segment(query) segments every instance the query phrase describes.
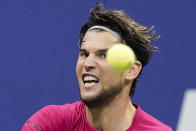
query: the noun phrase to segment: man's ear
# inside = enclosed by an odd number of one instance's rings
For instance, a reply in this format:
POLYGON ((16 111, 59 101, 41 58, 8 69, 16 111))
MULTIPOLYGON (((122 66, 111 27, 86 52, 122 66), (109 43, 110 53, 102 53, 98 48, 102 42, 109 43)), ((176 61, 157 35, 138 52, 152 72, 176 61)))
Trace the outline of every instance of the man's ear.
POLYGON ((142 65, 140 61, 136 61, 134 65, 132 67, 132 69, 131 67, 128 71, 127 69, 125 76, 126 74, 125 78, 128 80, 132 80, 136 78, 139 74, 142 69, 142 65))

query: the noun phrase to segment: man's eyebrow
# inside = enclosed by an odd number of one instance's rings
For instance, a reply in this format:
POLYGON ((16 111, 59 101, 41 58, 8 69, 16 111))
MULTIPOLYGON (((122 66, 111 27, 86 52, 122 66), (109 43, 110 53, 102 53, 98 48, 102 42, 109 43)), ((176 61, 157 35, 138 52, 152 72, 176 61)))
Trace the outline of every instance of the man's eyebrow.
MULTIPOLYGON (((105 52, 107 52, 108 48, 106 49, 102 49, 95 51, 99 53, 100 51, 100 53, 105 52)), ((87 50, 85 49, 81 49, 78 51, 83 52, 87 52, 87 50)))
POLYGON ((108 48, 106 49, 101 49, 96 52, 100 53, 104 53, 107 52, 108 48))
POLYGON ((80 49, 79 52, 87 52, 86 49, 80 49))

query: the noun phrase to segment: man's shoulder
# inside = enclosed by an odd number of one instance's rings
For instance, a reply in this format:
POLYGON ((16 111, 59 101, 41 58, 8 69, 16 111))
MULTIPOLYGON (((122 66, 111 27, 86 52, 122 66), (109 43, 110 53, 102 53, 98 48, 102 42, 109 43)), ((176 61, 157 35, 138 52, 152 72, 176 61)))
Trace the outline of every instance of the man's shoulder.
POLYGON ((45 106, 38 111, 37 113, 42 112, 46 112, 50 114, 50 113, 55 112, 73 112, 79 110, 83 104, 81 101, 77 101, 73 103, 68 103, 61 105, 49 105, 45 106))
POLYGON ((134 104, 137 108, 137 109, 133 122, 133 127, 136 127, 142 129, 140 130, 144 130, 149 131, 147 130, 154 131, 172 131, 172 129, 167 125, 157 119, 151 115, 141 109, 140 106, 139 106, 135 104, 134 104))
POLYGON ((72 117, 77 114, 77 115, 81 113, 82 113, 82 112, 85 107, 84 103, 81 102, 81 101, 77 101, 73 103, 67 103, 63 105, 48 105, 44 107, 39 111, 36 113, 40 113, 44 114, 43 113, 48 115, 54 118, 55 117, 60 117, 64 118, 65 117, 67 118, 72 117))
POLYGON ((24 124, 23 130, 28 130, 31 128, 40 128, 45 130, 52 129, 57 129, 57 127, 54 125, 58 125, 58 130, 61 127, 67 128, 64 126, 68 125, 73 124, 71 123, 75 121, 75 119, 79 119, 82 113, 81 113, 85 106, 82 102, 78 101, 70 104, 69 103, 62 105, 48 105, 44 107, 38 111, 26 121, 25 126, 24 124))
POLYGON ((68 103, 61 105, 49 105, 43 108, 44 110, 44 108, 53 110, 53 109, 57 110, 66 111, 71 111, 71 112, 80 110, 80 108, 81 110, 83 106, 84 108, 84 103, 81 102, 81 101, 77 101, 73 103, 68 103))

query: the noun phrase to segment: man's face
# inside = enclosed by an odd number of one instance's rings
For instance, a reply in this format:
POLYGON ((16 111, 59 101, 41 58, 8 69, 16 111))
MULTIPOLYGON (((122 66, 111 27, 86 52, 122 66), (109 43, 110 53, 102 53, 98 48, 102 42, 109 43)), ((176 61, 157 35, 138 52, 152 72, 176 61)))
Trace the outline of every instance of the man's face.
POLYGON ((108 32, 97 32, 92 30, 86 33, 82 42, 78 58, 76 69, 76 73, 77 75, 81 98, 87 105, 88 103, 95 104, 97 101, 99 105, 101 103, 104 101, 107 101, 107 99, 111 99, 121 92, 122 89, 124 84, 125 78, 123 73, 121 72, 116 71, 111 68, 106 60, 106 51, 113 45, 119 43, 119 40, 108 32))

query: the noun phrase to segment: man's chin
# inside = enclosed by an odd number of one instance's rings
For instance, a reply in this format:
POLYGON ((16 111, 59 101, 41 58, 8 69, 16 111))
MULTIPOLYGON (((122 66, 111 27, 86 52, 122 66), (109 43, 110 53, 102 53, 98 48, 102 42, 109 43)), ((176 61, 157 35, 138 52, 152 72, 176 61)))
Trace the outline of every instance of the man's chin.
POLYGON ((100 107, 102 105, 103 101, 103 99, 101 98, 104 94, 104 92, 100 92, 99 94, 92 96, 81 96, 81 93, 80 96, 81 100, 85 103, 87 107, 92 108, 100 107))
POLYGON ((92 93, 92 96, 85 96, 85 94, 82 94, 85 92, 81 92, 81 89, 80 91, 80 96, 81 100, 85 103, 87 107, 92 108, 102 107, 106 106, 111 103, 112 99, 113 101, 115 97, 122 91, 123 83, 119 83, 114 86, 112 86, 107 90, 101 90, 100 92, 96 92, 98 93, 93 95, 92 93))
POLYGON ((91 108, 104 107, 111 103, 112 99, 113 101, 116 96, 117 95, 121 92, 122 88, 111 88, 111 89, 106 91, 102 90, 100 93, 95 96, 90 97, 86 98, 85 97, 81 97, 81 100, 85 103, 87 107, 91 108))
POLYGON ((94 107, 98 106, 97 102, 98 104, 98 101, 101 101, 98 99, 101 99, 97 96, 90 96, 92 97, 88 96, 89 97, 82 96, 81 99, 86 105, 87 106, 90 108, 90 107, 94 107))
POLYGON ((102 107, 100 106, 104 104, 101 103, 96 101, 83 99, 82 100, 88 108, 93 108, 102 107))

